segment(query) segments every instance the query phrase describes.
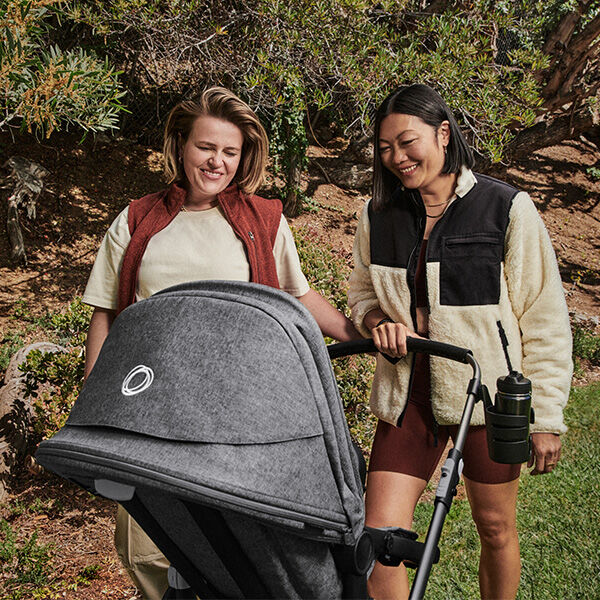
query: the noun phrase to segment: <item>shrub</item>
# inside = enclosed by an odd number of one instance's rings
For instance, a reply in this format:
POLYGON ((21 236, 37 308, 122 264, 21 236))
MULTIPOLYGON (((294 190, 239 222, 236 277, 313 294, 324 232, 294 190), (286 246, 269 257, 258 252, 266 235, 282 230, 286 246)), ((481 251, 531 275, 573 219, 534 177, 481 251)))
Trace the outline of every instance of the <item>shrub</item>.
POLYGON ((6 370, 13 355, 25 344, 21 332, 12 331, 7 333, 0 341, 0 371, 4 371, 6 370))
POLYGON ((52 571, 52 560, 53 548, 51 544, 38 544, 38 536, 36 531, 22 543, 17 542, 17 534, 6 520, 0 518, 0 532, 3 536, 0 540, 0 571, 7 586, 11 587, 15 584, 28 584, 43 585, 47 583, 52 571))
POLYGON ((89 306, 83 304, 80 298, 75 298, 63 312, 47 314, 42 317, 33 317, 25 303, 19 303, 15 310, 21 318, 39 327, 56 342, 67 347, 65 351, 53 353, 36 350, 31 351, 19 369, 25 374, 26 395, 33 397, 33 405, 36 417, 34 424, 35 434, 42 439, 50 437, 64 425, 72 406, 80 391, 82 385, 85 361, 83 347, 92 310, 89 306))
POLYGON ((578 375, 582 370, 580 360, 588 360, 592 365, 600 365, 600 336, 596 335, 591 330, 576 324, 572 326, 573 342, 573 361, 575 365, 575 371, 578 375))
POLYGON ((93 52, 79 48, 63 51, 57 44, 48 44, 48 33, 52 28, 53 9, 59 4, 58 0, 0 0, 0 109, 1 119, 0 128, 15 121, 24 129, 47 138, 54 130, 76 126, 86 131, 102 131, 116 128, 119 113, 122 107, 119 100, 123 95, 118 78, 119 73, 105 60, 98 59, 93 52))
MULTIPOLYGON (((416 82, 432 83, 452 106, 477 153, 489 160, 499 162, 518 129, 532 125, 541 110, 542 72, 550 63, 542 48, 545 39, 561 21, 560 2, 552 2, 548 12, 540 2, 492 3, 486 0, 465 3, 357 0, 289 0, 285 2, 250 0, 233 4, 211 0, 187 0, 183 2, 141 0, 106 3, 99 0, 76 0, 64 8, 71 19, 99 35, 98 44, 130 71, 131 106, 147 101, 141 123, 157 122, 149 108, 163 101, 159 115, 182 96, 194 95, 204 86, 219 84, 232 88, 259 112, 272 137, 274 160, 283 169, 287 215, 297 209, 299 174, 305 164, 306 126, 322 116, 342 127, 347 135, 361 136, 369 131, 375 106, 397 85, 416 82)), ((584 11, 592 17, 595 9, 590 6, 584 11)))
POLYGON ((37 436, 43 439, 49 438, 63 426, 76 399, 83 383, 84 363, 83 351, 79 348, 74 348, 64 352, 43 352, 39 350, 34 350, 30 352, 20 369, 25 375, 26 395, 34 397, 33 405, 35 412, 34 430, 37 436))

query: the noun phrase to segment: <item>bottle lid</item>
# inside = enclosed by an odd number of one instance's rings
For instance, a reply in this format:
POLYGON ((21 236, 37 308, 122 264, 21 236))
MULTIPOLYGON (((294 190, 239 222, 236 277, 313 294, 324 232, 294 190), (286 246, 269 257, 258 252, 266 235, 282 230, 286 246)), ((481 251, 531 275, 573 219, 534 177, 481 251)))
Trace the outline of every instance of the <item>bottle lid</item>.
POLYGON ((497 390, 500 392, 516 394, 526 394, 531 393, 531 381, 515 370, 512 370, 508 375, 497 378, 497 390))

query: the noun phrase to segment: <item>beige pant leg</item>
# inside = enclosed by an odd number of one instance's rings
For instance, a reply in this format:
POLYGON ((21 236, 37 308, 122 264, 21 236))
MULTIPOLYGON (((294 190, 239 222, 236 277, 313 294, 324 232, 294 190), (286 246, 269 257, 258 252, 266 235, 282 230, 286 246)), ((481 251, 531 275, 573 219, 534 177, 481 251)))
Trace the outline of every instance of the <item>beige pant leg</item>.
POLYGON ((167 575, 169 562, 137 523, 130 516, 119 504, 117 514, 115 536, 115 545, 120 559, 134 583, 142 593, 144 600, 161 600, 168 586, 167 575))

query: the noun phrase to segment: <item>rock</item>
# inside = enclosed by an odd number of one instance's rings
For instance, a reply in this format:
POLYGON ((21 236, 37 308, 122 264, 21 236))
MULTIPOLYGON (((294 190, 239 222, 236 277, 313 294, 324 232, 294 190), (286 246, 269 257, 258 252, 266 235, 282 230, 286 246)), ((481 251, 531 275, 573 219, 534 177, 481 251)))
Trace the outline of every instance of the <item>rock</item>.
POLYGON ((572 322, 585 328, 595 329, 600 326, 600 317, 596 316, 591 316, 584 313, 579 313, 575 311, 570 311, 570 316, 572 322))
POLYGON ((33 409, 30 398, 25 397, 24 375, 19 369, 19 365, 23 363, 31 350, 40 350, 44 352, 54 352, 65 351, 63 347, 47 342, 37 342, 21 349, 12 358, 6 371, 4 379, 4 385, 0 390, 0 502, 2 502, 7 492, 12 469, 17 465, 27 450, 29 442, 31 421, 33 414, 33 409))
POLYGON ((342 160, 354 164, 356 163, 369 166, 373 166, 374 148, 371 139, 373 138, 369 135, 360 138, 351 140, 342 157, 342 160))
POLYGON ((339 187, 349 190, 367 191, 371 188, 372 182, 372 168, 361 164, 355 164, 341 163, 341 167, 336 168, 330 175, 331 182, 339 187))

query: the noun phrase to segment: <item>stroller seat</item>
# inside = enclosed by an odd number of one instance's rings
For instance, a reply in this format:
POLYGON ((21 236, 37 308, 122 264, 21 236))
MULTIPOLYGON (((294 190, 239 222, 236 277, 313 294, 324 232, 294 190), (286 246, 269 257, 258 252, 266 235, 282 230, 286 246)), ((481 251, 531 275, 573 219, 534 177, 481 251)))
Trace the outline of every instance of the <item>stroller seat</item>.
POLYGON ((252 283, 204 281, 172 287, 126 309, 116 318, 96 363, 64 428, 40 446, 36 459, 47 468, 95 493, 117 499, 144 529, 200 598, 334 598, 366 596, 365 582, 369 560, 348 570, 341 556, 355 550, 365 535, 363 497, 358 460, 351 442, 330 360, 320 330, 311 315, 297 300, 278 290, 252 283), (362 582, 350 584, 345 571, 362 582))

